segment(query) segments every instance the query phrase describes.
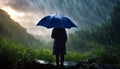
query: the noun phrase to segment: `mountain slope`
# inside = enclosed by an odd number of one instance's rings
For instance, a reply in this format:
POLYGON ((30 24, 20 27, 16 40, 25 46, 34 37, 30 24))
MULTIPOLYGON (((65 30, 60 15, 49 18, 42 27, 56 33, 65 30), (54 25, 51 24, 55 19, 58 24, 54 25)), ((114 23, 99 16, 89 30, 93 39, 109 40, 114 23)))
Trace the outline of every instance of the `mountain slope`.
POLYGON ((18 23, 11 19, 9 15, 4 11, 0 9, 0 38, 5 37, 10 38, 12 40, 16 40, 16 41, 26 45, 38 47, 38 46, 42 46, 43 45, 40 41, 36 39, 31 35, 26 32, 26 29, 25 29, 18 24, 18 23))
POLYGON ((117 2, 116 6, 114 6, 114 7, 110 14, 110 17, 107 21, 96 27, 91 30, 80 30, 75 32, 75 34, 72 34, 69 36, 70 38, 68 42, 68 46, 73 47, 70 49, 74 49, 80 51, 78 50, 85 51, 86 51, 90 49, 90 47, 96 47, 100 45, 100 46, 104 45, 106 46, 110 46, 119 47, 120 45, 120 2, 117 2))
POLYGON ((93 37, 98 39, 94 39, 100 43, 110 45, 120 45, 120 2, 118 2, 111 13, 111 18, 99 27, 95 29, 94 29, 93 33, 93 37))

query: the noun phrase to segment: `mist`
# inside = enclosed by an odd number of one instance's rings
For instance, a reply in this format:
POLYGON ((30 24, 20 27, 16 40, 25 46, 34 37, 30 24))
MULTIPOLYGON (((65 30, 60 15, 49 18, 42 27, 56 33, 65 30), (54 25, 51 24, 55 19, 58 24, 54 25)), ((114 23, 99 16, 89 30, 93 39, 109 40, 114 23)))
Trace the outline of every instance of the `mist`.
POLYGON ((51 30, 49 30, 43 27, 38 27, 36 26, 37 22, 45 16, 52 14, 58 14, 66 16, 70 18, 78 27, 79 28, 74 28, 66 31, 75 33, 73 31, 81 29, 90 29, 96 27, 98 25, 99 25, 105 21, 109 18, 109 14, 113 7, 117 1, 117 0, 85 0, 67 0, 35 0, 8 0, 6 1, 1 1, 1 8, 9 13, 12 18, 13 19, 19 23, 22 27, 26 28, 27 32, 31 34, 36 38, 40 38, 43 37, 42 39, 46 40, 46 41, 50 39, 51 38, 47 39, 46 38, 50 37, 51 33, 51 30), (12 11, 16 12, 16 15, 10 14, 12 11), (13 9, 10 12, 6 9, 13 9), (10 8, 5 8, 5 7, 9 7, 10 8), (21 13, 20 14, 20 15, 17 14, 21 13))
POLYGON ((24 69, 28 68, 33 69, 37 68, 42 69, 46 68, 49 69, 55 68, 56 69, 60 68, 61 69, 65 68, 66 69, 98 69, 120 69, 120 16, 120 0, 0 0, 0 69, 24 69), (54 37, 56 34, 51 38, 52 29, 48 29, 44 27, 35 25, 44 17, 51 14, 58 14, 66 16, 70 18, 77 26, 78 27, 74 28, 66 29, 68 39, 67 37, 66 39, 66 33, 62 31, 63 34, 59 33, 60 36, 57 43, 54 37), (53 56, 56 55, 60 55, 61 57, 61 64, 60 66, 54 65, 55 62, 59 56, 53 56), (58 54, 57 51, 61 52, 63 52, 58 54), (64 40, 60 39, 64 37, 64 40), (56 45, 57 47, 54 46, 56 45), (56 52, 55 50, 56 47, 56 52))

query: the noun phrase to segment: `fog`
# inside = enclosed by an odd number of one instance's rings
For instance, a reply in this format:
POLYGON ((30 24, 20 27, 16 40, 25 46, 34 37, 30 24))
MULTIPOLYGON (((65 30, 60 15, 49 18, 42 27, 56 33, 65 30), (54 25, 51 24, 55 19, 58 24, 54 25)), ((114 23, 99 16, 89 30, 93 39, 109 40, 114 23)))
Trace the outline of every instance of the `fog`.
POLYGON ((68 33, 75 30, 84 29, 90 29, 96 27, 98 25, 99 25, 105 21, 109 18, 109 14, 115 4, 117 0, 6 0, 4 1, 0 0, 1 2, 1 8, 9 13, 12 18, 16 21, 22 26, 25 28, 26 28, 27 32, 31 34, 37 38, 41 38, 47 41, 48 40, 47 38, 51 39, 50 38, 51 33, 51 29, 49 30, 43 27, 38 27, 36 26, 37 22, 45 16, 47 15, 54 14, 60 14, 66 16, 67 16, 79 27, 77 28, 73 28, 69 30, 67 30, 68 33), (14 11, 17 14, 12 13, 12 14, 10 13, 14 11))

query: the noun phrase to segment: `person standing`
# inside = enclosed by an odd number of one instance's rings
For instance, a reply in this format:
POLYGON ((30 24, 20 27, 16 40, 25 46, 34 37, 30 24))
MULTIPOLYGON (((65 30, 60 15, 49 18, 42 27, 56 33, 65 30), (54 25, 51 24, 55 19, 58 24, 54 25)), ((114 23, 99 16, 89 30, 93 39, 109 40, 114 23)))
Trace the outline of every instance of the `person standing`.
POLYGON ((62 63, 60 65, 63 66, 64 64, 64 56, 66 53, 66 47, 67 37, 66 30, 63 28, 54 28, 52 31, 51 39, 52 37, 54 39, 53 50, 53 55, 57 56, 56 57, 56 65, 59 66, 59 62, 62 63))

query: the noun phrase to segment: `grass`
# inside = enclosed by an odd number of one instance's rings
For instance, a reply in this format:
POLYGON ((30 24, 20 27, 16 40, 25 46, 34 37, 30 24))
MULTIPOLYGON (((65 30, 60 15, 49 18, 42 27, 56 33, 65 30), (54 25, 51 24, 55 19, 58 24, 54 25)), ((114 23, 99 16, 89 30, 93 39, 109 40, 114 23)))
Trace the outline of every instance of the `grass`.
POLYGON ((42 48, 35 50, 35 54, 37 59, 46 60, 51 62, 55 61, 54 56, 52 54, 51 50, 42 48))
POLYGON ((34 51, 30 48, 28 48, 19 43, 12 41, 6 38, 2 38, 4 39, 0 39, 0 65, 2 66, 9 67, 7 68, 15 67, 18 60, 19 61, 21 59, 26 61, 30 61, 30 60, 34 59, 34 51))
MULTIPOLYGON (((35 59, 46 60, 52 62, 56 61, 55 60, 55 58, 52 54, 52 51, 48 49, 44 48, 35 49, 28 47, 16 42, 11 40, 7 38, 4 38, 0 39, 0 65, 2 65, 9 68, 10 69, 17 69, 17 66, 16 65, 19 60, 22 60, 26 62, 29 62, 35 59)), ((80 53, 82 52, 74 52, 68 51, 66 56, 65 54, 65 61, 77 61, 75 62, 83 61, 87 61, 88 59, 92 59, 92 58, 96 59, 98 63, 101 63, 112 62, 116 63, 116 60, 120 60, 120 56, 119 54, 120 52, 118 48, 113 48, 115 47, 109 48, 111 47, 106 48, 103 46, 96 46, 96 48, 95 49, 91 49, 89 52, 80 53), (107 57, 107 61, 106 59, 107 57)), ((119 67, 120 63, 117 64, 119 67)))

